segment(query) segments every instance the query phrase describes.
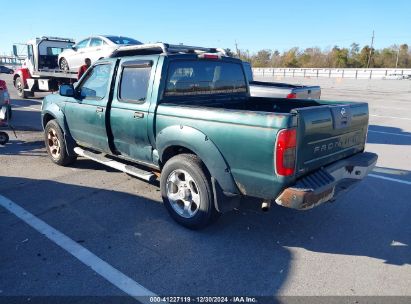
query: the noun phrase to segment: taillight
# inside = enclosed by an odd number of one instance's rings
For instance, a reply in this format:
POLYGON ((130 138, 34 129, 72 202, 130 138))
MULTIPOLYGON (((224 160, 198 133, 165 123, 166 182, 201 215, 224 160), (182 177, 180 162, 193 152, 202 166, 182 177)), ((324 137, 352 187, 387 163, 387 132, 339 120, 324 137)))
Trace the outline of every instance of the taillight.
POLYGON ((278 175, 287 176, 293 174, 295 169, 296 149, 296 129, 284 129, 278 132, 275 150, 275 159, 276 171, 278 175))
POLYGON ((296 99, 297 98, 297 94, 295 93, 290 93, 285 97, 288 99, 296 99))

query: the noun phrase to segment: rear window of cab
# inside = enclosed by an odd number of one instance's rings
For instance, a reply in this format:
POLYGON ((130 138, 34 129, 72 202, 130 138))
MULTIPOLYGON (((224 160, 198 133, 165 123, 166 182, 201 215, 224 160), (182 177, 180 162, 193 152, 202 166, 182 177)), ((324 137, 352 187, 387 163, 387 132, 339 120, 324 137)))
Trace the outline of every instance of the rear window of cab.
POLYGON ((165 97, 219 94, 247 93, 247 88, 246 81, 242 66, 240 63, 222 61, 218 60, 176 60, 169 63, 167 80, 164 95, 165 97))

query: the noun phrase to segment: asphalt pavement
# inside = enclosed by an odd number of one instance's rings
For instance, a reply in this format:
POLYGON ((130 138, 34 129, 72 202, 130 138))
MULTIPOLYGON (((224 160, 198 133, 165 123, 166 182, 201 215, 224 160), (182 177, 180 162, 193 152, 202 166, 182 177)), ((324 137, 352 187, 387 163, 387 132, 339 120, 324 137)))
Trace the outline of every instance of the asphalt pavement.
POLYGON ((293 296, 321 295, 328 296, 411 296, 411 81, 316 79, 263 79, 295 83, 320 84, 323 90, 322 99, 368 101, 370 108, 370 124, 366 150, 380 154, 375 172, 345 196, 335 202, 304 212, 273 206, 267 214, 259 210, 260 202, 252 199, 244 201, 240 209, 224 215, 213 225, 201 231, 190 231, 176 224, 168 215, 162 203, 158 185, 147 183, 85 159, 80 159, 71 167, 57 167, 47 158, 40 121, 41 96, 24 100, 17 97, 9 75, 1 75, 7 82, 12 98, 17 139, 12 137, 10 143, 0 148, 0 296, 124 296, 143 293, 160 295, 293 296))

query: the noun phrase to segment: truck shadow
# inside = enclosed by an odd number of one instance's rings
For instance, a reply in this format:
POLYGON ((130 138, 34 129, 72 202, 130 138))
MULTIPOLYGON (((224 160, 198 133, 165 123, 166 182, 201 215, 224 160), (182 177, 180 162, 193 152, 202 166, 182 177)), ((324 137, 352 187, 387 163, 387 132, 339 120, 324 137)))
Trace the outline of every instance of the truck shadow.
POLYGON ((12 117, 10 124, 18 131, 42 131, 41 120, 41 112, 39 111, 31 111, 23 110, 19 108, 13 108, 12 117))
POLYGON ((44 156, 48 155, 44 149, 44 141, 40 140, 28 141, 20 140, 18 134, 17 140, 14 136, 13 131, 9 133, 10 138, 10 142, 5 145, 0 145, 0 155, 10 155, 33 156, 44 156))
POLYGON ((411 133, 403 131, 401 128, 392 127, 376 125, 370 125, 369 128, 367 140, 367 143, 383 144, 394 145, 411 145, 411 133))
POLYGON ((36 105, 41 105, 41 101, 42 101, 44 97, 39 97, 39 98, 21 99, 11 99, 11 104, 13 108, 18 108, 31 106, 36 105))
MULTIPOLYGON (((12 200, 75 240, 81 240, 82 245, 121 271, 157 294, 178 295, 277 295, 287 280, 293 280, 290 270, 294 263, 304 263, 294 255, 300 249, 322 253, 376 258, 383 263, 394 265, 411 264, 411 226, 409 220, 411 216, 411 208, 404 197, 390 198, 394 185, 386 181, 369 177, 355 189, 333 204, 327 204, 309 211, 294 211, 274 205, 269 213, 263 214, 258 210, 259 201, 247 198, 239 210, 223 215, 215 224, 201 231, 190 231, 174 223, 162 205, 158 187, 134 180, 127 183, 126 179, 112 180, 109 184, 97 181, 98 186, 90 187, 47 180, 36 180, 3 176, 0 179, 0 193, 12 200), (382 197, 387 192, 387 200, 382 197)), ((101 169, 105 167, 86 161, 81 161, 75 166, 80 169, 101 169)), ((408 171, 406 178, 411 178, 408 171)))

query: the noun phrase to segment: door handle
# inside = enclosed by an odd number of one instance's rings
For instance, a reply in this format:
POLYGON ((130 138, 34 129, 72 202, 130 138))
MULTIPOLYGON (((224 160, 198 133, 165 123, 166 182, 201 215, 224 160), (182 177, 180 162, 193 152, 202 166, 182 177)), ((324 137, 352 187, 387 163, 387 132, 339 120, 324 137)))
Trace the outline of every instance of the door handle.
POLYGON ((97 107, 96 110, 97 113, 100 113, 104 111, 105 110, 101 107, 97 107))
POLYGON ((140 112, 134 112, 134 118, 138 119, 139 118, 144 118, 144 113, 140 112))

